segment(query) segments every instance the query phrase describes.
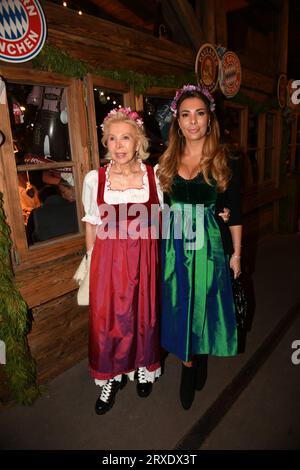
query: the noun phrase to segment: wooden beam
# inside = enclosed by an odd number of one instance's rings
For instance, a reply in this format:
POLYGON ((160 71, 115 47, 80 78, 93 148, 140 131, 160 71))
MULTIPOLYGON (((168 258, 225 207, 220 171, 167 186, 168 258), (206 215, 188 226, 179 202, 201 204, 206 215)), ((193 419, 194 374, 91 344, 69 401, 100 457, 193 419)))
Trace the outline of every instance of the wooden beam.
POLYGON ((278 74, 283 73, 287 73, 288 51, 288 37, 289 33, 288 29, 289 25, 289 0, 282 0, 282 4, 281 13, 279 16, 279 23, 278 46, 278 52, 279 50, 278 58, 279 56, 278 65, 278 74))
POLYGON ((224 0, 214 0, 215 14, 216 36, 216 42, 217 44, 221 44, 222 46, 227 47, 228 40, 227 35, 227 20, 224 0))
POLYGON ((117 20, 121 21, 123 25, 125 22, 137 27, 150 30, 152 33, 154 24, 146 20, 145 11, 143 15, 142 14, 143 8, 140 6, 138 12, 136 12, 136 6, 132 4, 127 5, 122 2, 123 1, 115 0, 113 2, 110 0, 89 0, 94 4, 102 9, 109 15, 117 20))
POLYGON ((172 1, 164 0, 161 5, 162 11, 162 15, 166 24, 172 35, 172 38, 180 37, 180 44, 190 48, 192 44, 188 35, 184 28, 183 28, 178 16, 174 10, 172 6, 172 1))
POLYGON ((203 6, 202 10, 203 20, 202 22, 203 26, 203 30, 205 38, 205 42, 210 42, 208 43, 216 44, 216 30, 215 17, 216 13, 215 8, 215 3, 213 0, 208 2, 207 1, 203 2, 203 6))
POLYGON ((101 67, 105 69, 129 69, 157 74, 172 74, 179 75, 194 68, 194 53, 187 48, 173 43, 165 39, 161 40, 144 33, 98 18, 87 15, 80 16, 73 11, 50 3, 45 2, 44 9, 47 21, 49 42, 59 48, 63 49, 72 56, 97 67, 101 67))
POLYGON ((204 41, 204 36, 201 27, 200 23, 195 14, 195 12, 190 4, 187 0, 165 0, 164 3, 168 4, 175 14, 179 21, 182 27, 189 39, 194 50, 196 52, 204 41))

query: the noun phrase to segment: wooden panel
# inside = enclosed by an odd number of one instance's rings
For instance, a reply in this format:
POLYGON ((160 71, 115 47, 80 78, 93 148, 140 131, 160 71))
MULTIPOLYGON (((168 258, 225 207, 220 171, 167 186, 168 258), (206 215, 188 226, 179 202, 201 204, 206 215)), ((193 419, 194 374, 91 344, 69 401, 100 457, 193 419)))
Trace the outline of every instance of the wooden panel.
POLYGON ((88 77, 91 77, 91 83, 95 85, 96 86, 102 87, 110 90, 113 91, 124 93, 128 92, 130 89, 129 85, 124 82, 117 81, 107 77, 102 77, 97 75, 89 74, 88 73, 88 77))
MULTIPOLYGON (((68 114, 70 142, 72 154, 72 160, 79 163, 74 168, 74 175, 77 204, 77 209, 80 221, 83 216, 83 208, 81 203, 82 197, 82 189, 84 176, 90 170, 90 164, 88 128, 87 117, 85 107, 83 85, 82 81, 77 79, 78 80, 73 80, 69 88, 69 93, 67 97, 68 103, 68 114)), ((79 221, 79 230, 83 235, 83 224, 79 221)))
POLYGON ((44 242, 34 244, 29 250, 29 256, 19 265, 14 265, 14 271, 17 277, 21 277, 24 270, 31 269, 34 265, 38 267, 38 265, 56 260, 62 261, 66 257, 73 255, 83 255, 85 251, 85 239, 84 235, 77 234, 73 235, 68 235, 58 238, 54 238, 44 242))
POLYGON ((264 185, 264 187, 254 188, 244 194, 243 201, 243 215, 253 211, 258 208, 264 206, 269 203, 277 200, 284 197, 284 192, 282 188, 277 188, 270 184, 271 185, 264 185))
POLYGON ((227 47, 227 21, 225 7, 225 2, 222 0, 211 0, 211 4, 212 3, 214 2, 215 6, 215 16, 216 38, 216 42, 217 44, 221 44, 223 47, 227 47))
POLYGON ((215 12, 215 2, 212 0, 208 2, 203 2, 200 8, 202 8, 202 14, 203 18, 202 21, 205 38, 205 42, 209 42, 213 44, 216 44, 216 35, 215 12))
POLYGON ((85 84, 86 106, 88 116, 89 136, 89 140, 91 159, 91 168, 94 169, 98 168, 100 163, 100 156, 99 151, 98 138, 96 128, 97 125, 96 120, 96 116, 95 103, 93 89, 93 76, 89 74, 85 77, 85 84))
POLYGON ((170 6, 173 10, 176 17, 180 23, 182 28, 189 39, 191 44, 194 48, 196 52, 204 41, 204 36, 201 27, 200 23, 190 3, 186 0, 167 0, 170 6))
POLYGON ((0 182, 4 195, 4 207, 7 219, 7 223, 11 228, 14 224, 15 229, 11 233, 11 238, 15 249, 14 253, 16 253, 16 246, 19 250, 18 256, 21 258, 25 254, 27 247, 24 223, 19 197, 17 173, 13 145, 13 140, 10 123, 8 107, 6 104, 0 104, 1 129, 4 134, 6 139, 0 150, 1 181, 0 182))
POLYGON ((249 88, 255 90, 261 90, 266 94, 273 95, 275 87, 275 82, 276 82, 275 78, 271 78, 266 76, 261 73, 251 70, 246 66, 244 65, 244 61, 243 56, 239 55, 242 65, 242 87, 249 88))
POLYGON ((54 73, 50 72, 41 72, 31 68, 30 64, 7 65, 0 62, 0 74, 4 76, 6 80, 16 82, 18 83, 35 84, 66 86, 71 85, 72 81, 72 78, 66 77, 59 74, 54 73))
POLYGON ((279 49, 279 55, 278 66, 277 70, 278 74, 283 73, 287 73, 288 55, 289 28, 289 2, 286 0, 282 2, 282 8, 281 13, 279 16, 280 19, 279 28, 278 40, 277 41, 279 49))
POLYGON ((38 376, 38 381, 41 382, 47 380, 56 376, 72 366, 87 356, 88 338, 88 308, 78 306, 76 300, 76 293, 72 292, 65 296, 56 299, 33 310, 33 320, 32 330, 28 336, 29 345, 33 356, 37 362, 38 376))
MULTIPOLYGON (((246 215, 243 220, 243 236, 244 240, 251 239, 255 239, 257 240, 268 234, 272 233, 274 229, 274 202, 265 206, 246 215)), ((247 243, 243 242, 246 247, 245 251, 247 252, 247 243)))
POLYGON ((154 96, 164 98, 173 98, 175 94, 177 89, 175 88, 167 87, 169 88, 163 87, 151 87, 146 89, 144 95, 147 96, 154 96))
POLYGON ((74 256, 64 259, 60 259, 60 261, 46 262, 40 265, 33 265, 32 268, 16 273, 16 282, 21 294, 30 309, 31 308, 37 306, 71 291, 78 287, 73 279, 73 276, 82 258, 82 253, 78 256, 74 256))
POLYGON ((169 74, 173 73, 177 75, 193 68, 194 60, 194 53, 188 49, 177 45, 174 49, 174 44, 166 40, 161 40, 150 35, 97 18, 86 15, 79 16, 75 11, 45 2, 44 10, 47 18, 48 38, 50 42, 60 48, 64 49, 74 57, 89 63, 94 66, 110 69, 121 68, 160 73, 169 74))

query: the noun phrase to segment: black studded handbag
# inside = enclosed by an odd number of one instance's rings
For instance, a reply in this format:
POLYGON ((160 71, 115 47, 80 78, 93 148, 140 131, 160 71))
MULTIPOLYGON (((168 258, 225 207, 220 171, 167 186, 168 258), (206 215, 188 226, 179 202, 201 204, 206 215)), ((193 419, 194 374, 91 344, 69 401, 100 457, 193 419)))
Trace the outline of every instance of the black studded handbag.
POLYGON ((231 270, 232 285, 233 295, 235 305, 236 315, 236 321, 238 329, 244 329, 246 325, 246 320, 247 316, 248 306, 245 289, 243 283, 243 279, 241 275, 238 278, 234 279, 233 271, 231 270))

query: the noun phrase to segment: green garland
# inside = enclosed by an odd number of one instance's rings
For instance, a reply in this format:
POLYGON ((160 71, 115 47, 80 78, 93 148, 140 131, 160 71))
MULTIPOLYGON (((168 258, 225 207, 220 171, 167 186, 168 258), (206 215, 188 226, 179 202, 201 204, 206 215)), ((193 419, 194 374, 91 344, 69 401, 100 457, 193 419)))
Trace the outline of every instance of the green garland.
MULTIPOLYGON (((150 74, 146 74, 130 70, 108 70, 100 68, 95 68, 81 61, 70 56, 67 52, 56 47, 48 43, 46 43, 41 52, 32 62, 34 68, 44 71, 53 72, 72 77, 83 78, 87 73, 91 73, 116 80, 125 82, 133 86, 136 95, 143 94, 147 88, 154 87, 179 88, 185 83, 195 83, 195 75, 192 71, 180 76, 170 75, 155 76, 150 74)), ((251 111, 257 114, 278 108, 278 102, 276 98, 272 97, 263 102, 259 102, 242 92, 240 92, 231 100, 249 107, 251 111)))
POLYGON ((14 277, 10 257, 11 244, 10 237, 10 230, 5 220, 5 216, 3 208, 3 194, 0 192, 0 339, 5 343, 6 349, 6 363, 4 366, 4 370, 12 397, 16 401, 23 404, 31 404, 40 393, 40 390, 36 383, 36 365, 34 360, 31 355, 27 341, 27 335, 30 329, 31 321, 30 321, 26 304, 22 298, 14 283, 14 277))
POLYGON ((71 77, 83 78, 87 73, 91 73, 116 80, 125 82, 133 86, 136 95, 143 94, 147 88, 155 86, 180 88, 183 83, 190 81, 192 84, 195 80, 195 76, 192 72, 179 76, 170 75, 156 76, 149 74, 145 74, 129 70, 108 70, 100 68, 95 68, 86 64, 79 60, 72 57, 64 51, 48 43, 46 43, 39 55, 31 62, 34 68, 44 71, 59 73, 71 77))

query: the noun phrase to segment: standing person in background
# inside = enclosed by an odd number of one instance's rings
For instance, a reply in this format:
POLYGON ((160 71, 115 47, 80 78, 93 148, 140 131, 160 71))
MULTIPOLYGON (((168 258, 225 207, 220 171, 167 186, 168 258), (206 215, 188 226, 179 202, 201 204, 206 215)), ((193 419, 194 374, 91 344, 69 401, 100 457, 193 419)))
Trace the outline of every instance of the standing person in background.
POLYGON ((148 215, 142 220, 132 215, 135 203, 150 215, 152 205, 159 205, 157 182, 153 168, 143 163, 147 156, 148 142, 143 129, 143 123, 139 115, 128 108, 113 109, 104 119, 102 144, 108 149, 107 155, 111 160, 107 167, 89 172, 85 177, 83 189, 83 200, 85 215, 83 219, 86 223, 86 246, 89 256, 92 250, 90 277, 90 315, 89 360, 90 372, 96 384, 102 386, 102 391, 95 405, 96 414, 104 414, 113 406, 116 394, 124 385, 128 376, 131 381, 137 375, 137 392, 140 397, 146 397, 151 393, 153 383, 160 374, 159 315, 159 267, 158 236, 152 237, 153 224, 148 215), (140 236, 133 236, 129 229, 136 223, 140 225, 140 236), (127 211, 124 215, 124 206, 127 211))
POLYGON ((214 112, 215 106, 214 99, 207 90, 193 85, 187 85, 178 91, 171 105, 173 118, 170 129, 168 147, 160 159, 158 173, 161 186, 165 194, 164 204, 177 209, 170 212, 170 236, 162 239, 162 320, 161 345, 165 350, 174 354, 182 361, 182 372, 180 390, 180 399, 184 409, 189 409, 194 399, 195 389, 202 390, 206 380, 207 355, 232 356, 237 353, 237 333, 234 302, 232 292, 230 267, 237 278, 241 271, 241 245, 242 231, 240 211, 240 199, 239 178, 235 171, 236 163, 231 161, 226 149, 219 143, 219 126, 214 112), (194 228, 198 225, 200 229, 196 234, 196 245, 191 245, 189 235, 183 230, 180 237, 173 235, 178 229, 178 216, 183 220, 188 206, 189 210, 190 226, 194 228), (226 225, 229 214, 223 207, 230 209, 229 230, 226 225))

